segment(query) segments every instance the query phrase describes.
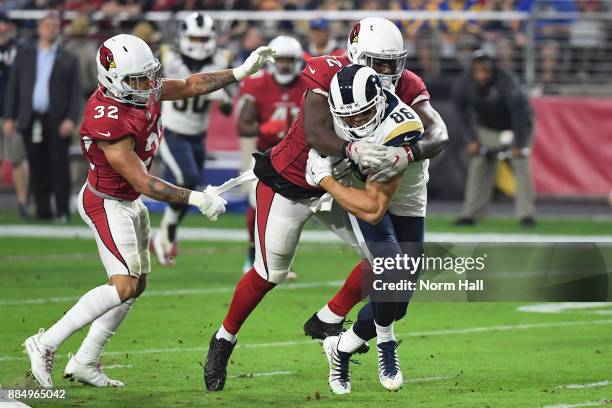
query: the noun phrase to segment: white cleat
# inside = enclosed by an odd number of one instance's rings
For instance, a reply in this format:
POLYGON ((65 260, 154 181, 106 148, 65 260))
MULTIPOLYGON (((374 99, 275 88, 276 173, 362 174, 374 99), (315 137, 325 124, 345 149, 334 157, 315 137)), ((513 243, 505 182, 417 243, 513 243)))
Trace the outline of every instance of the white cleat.
POLYGON ((351 354, 338 351, 338 345, 340 336, 329 336, 324 339, 323 346, 330 368, 328 382, 333 393, 339 395, 351 393, 351 388, 349 370, 349 365, 351 354))
POLYGON ((69 356, 70 358, 68 363, 64 371, 64 377, 70 381, 75 381, 90 385, 97 387, 123 387, 124 383, 120 381, 109 378, 104 371, 101 363, 85 364, 81 363, 73 356, 69 356))
POLYGON ((49 347, 39 342, 40 336, 44 333, 44 329, 40 329, 38 333, 30 337, 24 341, 23 345, 30 361, 32 375, 41 387, 48 389, 53 388, 52 375, 52 370, 55 356, 55 352, 49 347))
POLYGON ((403 376, 399 366, 399 362, 396 349, 399 343, 395 341, 390 341, 388 342, 377 344, 378 356, 378 363, 379 379, 384 388, 390 391, 397 391, 403 387, 403 376))
POLYGON ((162 266, 171 266, 175 265, 174 255, 170 253, 175 251, 172 244, 164 238, 164 234, 160 230, 154 232, 151 238, 149 245, 149 249, 154 255, 158 262, 162 266))
POLYGON ((286 280, 291 281, 297 280, 298 276, 296 272, 290 270, 288 273, 286 280))

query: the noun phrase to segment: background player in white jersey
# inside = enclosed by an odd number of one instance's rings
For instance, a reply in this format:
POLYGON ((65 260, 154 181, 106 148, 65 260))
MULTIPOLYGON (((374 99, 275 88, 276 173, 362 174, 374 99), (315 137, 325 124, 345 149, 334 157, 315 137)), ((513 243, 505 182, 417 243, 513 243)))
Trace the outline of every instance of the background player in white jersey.
MULTIPOLYGON (((354 170, 358 178, 352 177, 354 173, 339 170, 349 168, 342 160, 328 156, 324 159, 311 149, 306 174, 308 182, 312 185, 319 185, 331 194, 337 202, 349 211, 353 229, 368 260, 373 264, 375 258, 392 259, 404 253, 417 258, 421 252, 421 245, 405 241, 414 227, 414 217, 422 221, 426 200, 427 165, 413 165, 384 183, 373 181, 373 176, 366 177, 360 169, 354 170), (342 181, 337 181, 332 175, 332 163, 336 163, 336 174, 342 181)), ((382 89, 381 79, 372 68, 357 65, 351 65, 340 70, 333 78, 330 89, 329 104, 333 116, 336 133, 347 140, 359 140, 396 147, 408 146, 422 137, 423 126, 417 114, 393 93, 382 89)), ((393 323, 405 315, 411 292, 382 292, 369 289, 371 283, 363 282, 364 295, 369 295, 372 314, 360 313, 357 322, 346 332, 338 336, 327 337, 324 341, 324 347, 330 366, 329 383, 334 393, 341 394, 349 393, 351 389, 348 367, 350 356, 367 341, 376 336, 379 364, 379 380, 386 389, 397 390, 402 386, 403 378, 396 353, 397 343, 393 333, 393 323)), ((376 277, 387 284, 402 279, 417 281, 418 273, 391 269, 376 277)))
MULTIPOLYGON (((164 139, 159 148, 161 157, 165 167, 164 179, 182 187, 193 189, 200 185, 205 158, 205 148, 204 143, 210 116, 211 102, 218 101, 222 113, 229 115, 232 111, 231 99, 227 91, 222 88, 212 93, 179 100, 162 102, 162 114, 165 131, 164 139)), ((230 66, 231 58, 229 51, 217 47, 217 35, 213 19, 209 16, 195 11, 180 22, 178 34, 178 49, 165 45, 161 47, 160 55, 164 77, 173 78, 186 78, 194 73, 223 70, 230 66)), ((177 227, 189 209, 187 205, 171 203, 166 208, 158 231, 154 233, 151 242, 151 247, 160 265, 172 265, 177 254, 177 227)))
POLYGON ((89 163, 87 183, 82 188, 78 201, 80 215, 93 231, 101 258, 109 279, 107 283, 90 290, 47 331, 42 330, 25 340, 24 346, 29 357, 34 378, 44 388, 52 388, 52 369, 56 350, 70 335, 90 323, 91 327, 78 352, 69 361, 64 372, 66 378, 97 386, 123 386, 122 382, 110 379, 101 369, 100 362, 103 347, 119 326, 146 285, 146 277, 150 269, 150 257, 148 249, 150 226, 147 209, 139 198, 140 193, 161 201, 194 206, 212 220, 225 210, 225 201, 214 193, 194 191, 173 185, 149 174, 152 159, 163 137, 160 100, 180 100, 212 92, 254 73, 274 56, 270 47, 262 47, 253 52, 240 67, 215 72, 194 74, 185 79, 161 79, 161 65, 145 42, 135 36, 122 34, 106 40, 98 50, 97 59, 99 87, 88 100, 80 130, 82 150, 89 163))

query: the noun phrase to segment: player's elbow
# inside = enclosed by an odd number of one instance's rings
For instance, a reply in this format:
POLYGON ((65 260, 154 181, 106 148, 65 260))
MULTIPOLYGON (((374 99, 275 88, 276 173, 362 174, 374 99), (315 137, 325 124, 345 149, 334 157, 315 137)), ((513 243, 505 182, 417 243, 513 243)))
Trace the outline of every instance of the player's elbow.
POLYGON ((366 208, 364 212, 359 218, 360 218, 372 225, 377 225, 383 218, 387 208, 383 206, 378 203, 373 202, 366 208))

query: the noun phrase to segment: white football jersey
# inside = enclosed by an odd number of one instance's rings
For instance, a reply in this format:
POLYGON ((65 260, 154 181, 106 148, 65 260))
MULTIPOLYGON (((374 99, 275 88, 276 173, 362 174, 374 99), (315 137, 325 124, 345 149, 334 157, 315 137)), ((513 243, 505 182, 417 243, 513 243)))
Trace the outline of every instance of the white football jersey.
MULTIPOLYGON (((176 133, 192 136, 201 136, 208 126, 211 102, 215 100, 226 102, 231 100, 224 88, 207 95, 202 95, 182 100, 162 102, 162 119, 164 127, 176 133)), ((184 63, 179 52, 167 46, 162 46, 160 53, 164 78, 184 79, 196 72, 192 72, 184 63)), ((229 51, 219 48, 210 62, 198 68, 197 72, 207 72, 223 70, 231 66, 231 57, 229 51)))
MULTIPOLYGON (((423 132, 423 125, 418 115, 411 107, 404 103, 392 92, 384 91, 387 99, 386 109, 381 123, 372 135, 361 139, 368 142, 390 146, 402 146, 421 136, 423 132)), ((428 169, 430 160, 426 159, 409 165, 404 174, 399 188, 392 200, 389 207, 389 212, 394 215, 403 216, 424 217, 426 213, 427 195, 426 185, 429 179, 428 169)), ((336 126, 336 133, 340 136, 343 131, 336 126)))

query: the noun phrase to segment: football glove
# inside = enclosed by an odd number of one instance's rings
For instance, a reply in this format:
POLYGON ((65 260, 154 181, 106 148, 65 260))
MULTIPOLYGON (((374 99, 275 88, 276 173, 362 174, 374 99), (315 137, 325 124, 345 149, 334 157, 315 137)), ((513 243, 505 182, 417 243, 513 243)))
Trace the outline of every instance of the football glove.
POLYGON ((315 149, 311 149, 309 153, 307 165, 306 170, 306 179, 309 185, 314 186, 318 186, 321 180, 326 177, 332 175, 332 166, 330 157, 323 158, 315 149))
POLYGON ((387 153, 381 160, 381 164, 376 167, 370 167, 368 170, 369 174, 372 174, 372 181, 383 183, 395 177, 407 169, 410 163, 414 162, 414 157, 412 151, 409 147, 406 146, 402 147, 391 147, 387 148, 387 153))
POLYGON ((216 221, 218 216, 219 215, 225 212, 225 204, 227 204, 226 200, 221 197, 217 194, 211 191, 205 191, 209 189, 208 187, 204 192, 192 191, 189 197, 189 204, 197 207, 206 217, 212 221, 216 221))
POLYGON ((346 145, 346 155, 348 158, 359 166, 360 171, 365 172, 371 167, 381 166, 381 159, 385 157, 387 149, 387 147, 383 145, 375 144, 363 141, 352 141, 346 145))
POLYGON ((237 81, 239 81, 257 72, 268 62, 273 63, 276 52, 267 46, 261 46, 251 53, 247 58, 242 65, 233 69, 233 74, 237 81))

